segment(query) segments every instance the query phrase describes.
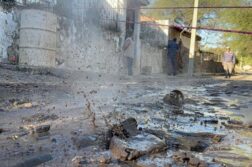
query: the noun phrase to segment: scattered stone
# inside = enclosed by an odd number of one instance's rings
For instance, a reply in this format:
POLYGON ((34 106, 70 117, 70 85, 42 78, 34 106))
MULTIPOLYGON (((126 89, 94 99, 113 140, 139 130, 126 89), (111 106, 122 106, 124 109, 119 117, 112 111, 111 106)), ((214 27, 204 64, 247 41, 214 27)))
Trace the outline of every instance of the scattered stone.
POLYGON ((184 96, 182 92, 178 90, 175 90, 171 91, 171 93, 166 95, 163 99, 164 102, 168 104, 180 107, 182 107, 182 106, 184 103, 184 96))
POLYGON ((52 160, 54 158, 49 154, 43 154, 45 155, 40 155, 32 157, 23 161, 24 162, 17 163, 19 164, 14 165, 14 167, 35 167, 44 163, 52 160))
POLYGON ((188 152, 178 152, 173 155, 173 159, 176 163, 180 165, 184 165, 192 167, 208 167, 207 163, 206 163, 195 157, 195 156, 188 152))
POLYGON ((54 137, 53 139, 52 137, 51 142, 56 143, 57 141, 54 137))
POLYGON ((133 160, 143 155, 156 153, 164 151, 166 149, 166 145, 164 141, 153 135, 145 133, 141 134, 139 134, 135 136, 131 137, 126 140, 121 139, 115 136, 111 139, 110 145, 110 149, 114 157, 119 160, 125 161, 129 160, 133 160))
POLYGON ((93 90, 88 93, 92 94, 97 94, 97 91, 95 90, 93 90))
POLYGON ((50 138, 49 135, 49 133, 41 133, 37 135, 36 139, 37 141, 41 140, 45 140, 50 138))
POLYGON ((97 136, 86 136, 82 137, 73 137, 72 139, 74 144, 78 149, 87 147, 96 145, 98 144, 97 140, 97 136))
MULTIPOLYGON (((129 118, 119 124, 113 125, 105 134, 105 145, 106 149, 109 149, 110 142, 113 136, 116 136, 122 139, 126 139, 137 134, 139 132, 137 128, 137 121, 133 118, 129 118)), ((108 122, 107 123, 106 118, 104 118, 107 126, 110 126, 108 122)))
POLYGON ((88 164, 87 160, 83 157, 79 156, 75 157, 72 159, 73 166, 76 167, 81 167, 88 164))
POLYGON ((59 118, 58 116, 54 114, 50 115, 48 115, 41 113, 37 113, 39 114, 36 114, 30 117, 24 117, 23 120, 25 122, 44 122, 48 120, 55 120, 59 118))
POLYGON ((200 152, 204 152, 209 146, 210 145, 202 141, 198 141, 196 145, 192 147, 191 146, 191 151, 200 152))
POLYGON ((239 125, 243 125, 243 122, 242 121, 234 120, 229 120, 228 123, 230 124, 239 125))
POLYGON ((204 120, 204 123, 207 124, 218 124, 219 121, 216 119, 210 119, 208 120, 204 120))
POLYGON ((30 102, 27 103, 19 104, 16 106, 19 108, 32 108, 33 106, 34 105, 30 102))
POLYGON ((112 156, 110 152, 106 152, 104 153, 97 158, 98 162, 104 164, 109 164, 111 162, 112 158, 112 156))
POLYGON ((132 118, 129 118, 127 119, 121 123, 121 124, 125 130, 126 130, 129 135, 129 136, 133 136, 137 134, 138 132, 137 127, 138 125, 136 119, 132 118))
POLYGON ((44 133, 49 131, 50 129, 50 125, 43 125, 36 127, 35 130, 36 133, 44 133))

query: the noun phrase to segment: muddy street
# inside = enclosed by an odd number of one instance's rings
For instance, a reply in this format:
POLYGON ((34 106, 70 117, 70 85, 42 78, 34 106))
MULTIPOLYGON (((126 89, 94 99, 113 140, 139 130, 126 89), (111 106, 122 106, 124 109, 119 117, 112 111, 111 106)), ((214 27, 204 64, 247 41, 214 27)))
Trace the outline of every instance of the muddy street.
POLYGON ((231 166, 250 167, 252 160, 252 121, 251 108, 252 104, 251 97, 252 93, 251 76, 238 76, 231 80, 224 80, 220 78, 199 78, 169 77, 162 75, 134 77, 118 77, 101 74, 67 71, 64 76, 57 76, 49 74, 33 74, 29 72, 13 71, 6 69, 1 69, 0 126, 0 156, 1 166, 7 167, 22 166, 95 166, 130 166, 143 167, 156 166, 160 167, 173 166, 231 166), (183 107, 172 106, 164 97, 172 91, 178 89, 184 94, 183 107))

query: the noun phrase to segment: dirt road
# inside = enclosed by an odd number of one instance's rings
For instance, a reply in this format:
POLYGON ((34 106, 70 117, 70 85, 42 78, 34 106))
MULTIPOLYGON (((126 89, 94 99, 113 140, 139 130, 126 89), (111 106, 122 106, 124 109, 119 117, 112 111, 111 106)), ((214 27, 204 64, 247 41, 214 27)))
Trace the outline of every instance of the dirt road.
POLYGON ((0 161, 2 166, 10 167, 24 163, 32 166, 30 160, 40 163, 32 159, 34 157, 45 163, 39 166, 98 166, 106 162, 102 160, 108 155, 106 166, 185 166, 184 162, 174 159, 174 155, 183 152, 189 153, 211 166, 221 166, 225 164, 229 166, 238 166, 245 167, 251 165, 252 159, 252 116, 251 112, 252 102, 252 75, 235 76, 230 80, 226 80, 221 77, 212 78, 208 77, 203 77, 186 78, 182 76, 174 77, 168 77, 164 75, 128 77, 122 76, 116 76, 76 71, 67 71, 59 76, 54 73, 35 73, 31 71, 26 72, 6 69, 0 69, 0 161), (138 125, 138 129, 150 130, 167 143, 167 150, 159 154, 142 156, 133 162, 121 162, 114 159, 106 148, 104 134, 109 127, 107 125, 117 124, 130 117, 136 118, 138 125), (178 112, 163 102, 163 96, 175 89, 179 89, 185 96, 185 104, 182 111, 178 112), (40 125, 48 125, 49 129, 41 129, 40 125))

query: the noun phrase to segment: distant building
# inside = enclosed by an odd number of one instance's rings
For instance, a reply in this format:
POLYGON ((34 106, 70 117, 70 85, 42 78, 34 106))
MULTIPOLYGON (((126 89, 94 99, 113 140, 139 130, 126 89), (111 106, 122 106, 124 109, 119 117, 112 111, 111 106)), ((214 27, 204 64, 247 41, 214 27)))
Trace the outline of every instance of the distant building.
MULTIPOLYGON (((169 63, 167 60, 167 50, 164 50, 168 43, 168 40, 172 40, 173 38, 177 38, 178 42, 180 41, 181 46, 181 50, 179 51, 183 64, 179 71, 186 73, 188 64, 189 56, 190 40, 191 32, 187 30, 182 28, 180 25, 173 23, 168 20, 156 20, 152 18, 145 16, 141 16, 141 23, 142 27, 141 31, 142 47, 142 65, 141 65, 143 69, 148 69, 153 72, 150 73, 164 73, 169 72, 169 63)), ((198 34, 196 37, 196 50, 199 50, 199 42, 201 38, 198 34)))

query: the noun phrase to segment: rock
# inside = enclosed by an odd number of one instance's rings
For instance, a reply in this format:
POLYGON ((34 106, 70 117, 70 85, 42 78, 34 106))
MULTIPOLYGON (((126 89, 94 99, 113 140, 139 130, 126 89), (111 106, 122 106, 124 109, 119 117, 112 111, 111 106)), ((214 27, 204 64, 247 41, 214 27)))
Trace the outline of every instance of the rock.
POLYGON ((209 120, 204 120, 204 123, 207 124, 218 124, 219 121, 216 119, 207 119, 209 120))
POLYGON ((188 152, 177 152, 173 155, 172 159, 173 157, 173 159, 176 163, 181 165, 181 164, 192 167, 208 167, 208 166, 205 162, 200 160, 201 159, 196 158, 195 156, 188 152))
POLYGON ((25 160, 24 161, 17 164, 12 167, 34 167, 49 161, 53 159, 53 157, 49 154, 43 154, 45 155, 41 155, 35 156, 25 160))
POLYGON ((183 115, 184 113, 184 111, 182 109, 178 108, 174 108, 170 110, 172 111, 172 113, 176 115, 183 115))
POLYGON ((231 129, 239 129, 244 128, 244 125, 230 124, 222 123, 222 126, 223 124, 226 128, 231 129))
POLYGON ((30 102, 26 103, 25 103, 17 105, 18 108, 32 108, 33 106, 34 105, 30 102))
POLYGON ((210 133, 206 132, 197 132, 199 133, 195 132, 193 132, 189 133, 191 132, 176 131, 175 131, 176 133, 184 136, 196 137, 207 138, 221 138, 225 137, 225 135, 219 134, 210 133))
POLYGON ((110 152, 105 152, 107 153, 104 153, 97 158, 98 162, 104 164, 109 164, 111 162, 112 158, 110 152))
POLYGON ((206 150, 206 148, 210 147, 208 146, 210 145, 202 141, 198 141, 196 145, 191 147, 191 151, 200 152, 202 152, 206 150))
POLYGON ((239 125, 243 125, 243 122, 242 121, 234 120, 229 120, 228 123, 230 124, 239 125))
POLYGON ((110 145, 110 149, 114 157, 119 160, 125 161, 129 160, 133 160, 143 155, 149 154, 156 153, 163 151, 166 149, 166 145, 164 141, 153 135, 145 133, 141 134, 139 134, 135 136, 131 137, 126 140, 121 139, 115 136, 111 139, 110 145))
POLYGON ((35 130, 36 133, 44 133, 49 131, 50 129, 50 125, 43 125, 36 127, 35 130))
POLYGON ((137 134, 138 132, 137 127, 138 125, 136 119, 132 118, 129 118, 127 119, 121 123, 121 124, 126 131, 127 131, 130 136, 133 136, 137 134))
POLYGON ((80 167, 85 166, 89 163, 88 162, 85 157, 77 156, 73 158, 72 161, 74 167, 80 167))
POLYGON ((73 137, 72 139, 74 144, 78 149, 87 147, 96 145, 98 144, 97 141, 97 137, 95 136, 84 136, 82 137, 73 137))
POLYGON ((56 138, 52 138, 51 141, 51 142, 56 143, 57 142, 56 138))
POLYGON ((23 120, 25 122, 44 122, 48 120, 55 120, 59 118, 58 116, 54 114, 50 115, 42 114, 43 113, 39 113, 34 115, 33 115, 30 117, 24 117, 23 120))
POLYGON ((125 139, 130 137, 131 136, 135 136, 139 132, 137 128, 137 121, 133 118, 129 118, 119 124, 113 125, 111 129, 108 130, 105 134, 105 144, 107 149, 109 149, 109 147, 110 141, 113 136, 116 136, 122 139, 125 139))
POLYGON ((168 104, 180 107, 182 107, 184 103, 184 96, 182 92, 178 90, 174 90, 172 91, 171 92, 171 93, 166 95, 163 99, 164 102, 168 104))

